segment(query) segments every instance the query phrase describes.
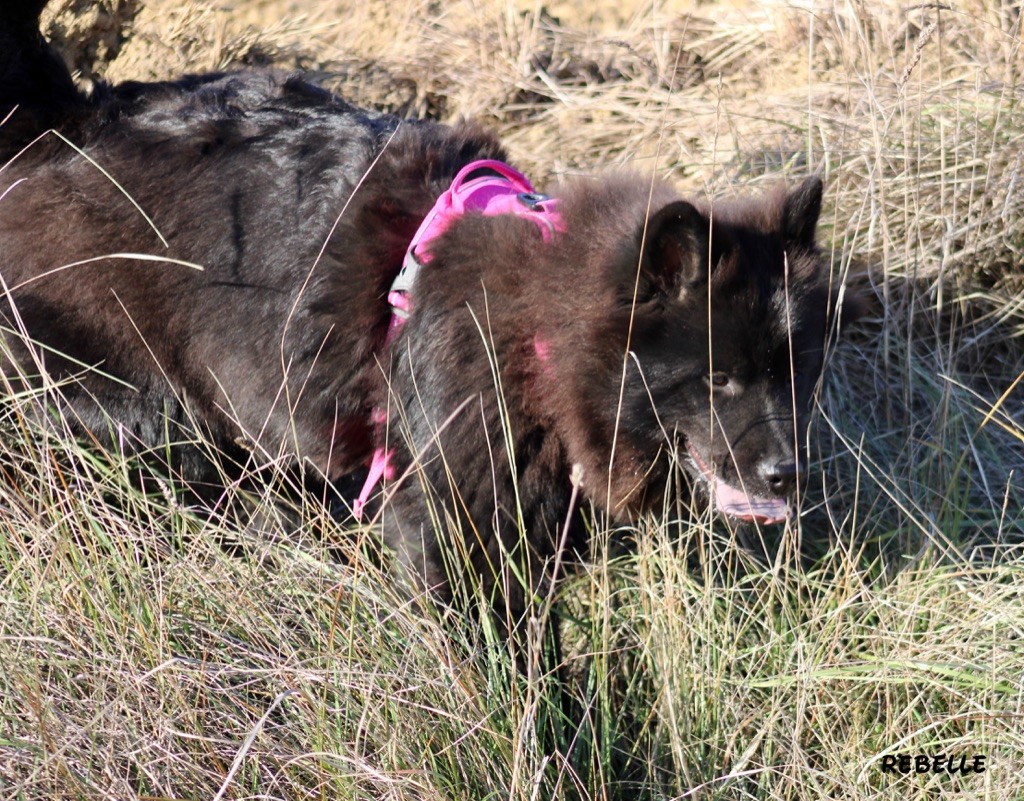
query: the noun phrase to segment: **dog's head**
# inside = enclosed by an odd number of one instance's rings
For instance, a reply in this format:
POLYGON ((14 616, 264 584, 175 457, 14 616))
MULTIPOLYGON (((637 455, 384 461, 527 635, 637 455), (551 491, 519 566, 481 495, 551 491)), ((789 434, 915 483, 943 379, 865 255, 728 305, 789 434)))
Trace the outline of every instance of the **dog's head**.
MULTIPOLYGON (((769 523, 782 521, 789 515, 789 499, 807 471, 804 443, 812 396, 822 370, 826 344, 840 317, 838 288, 831 285, 814 238, 822 200, 821 181, 812 177, 791 191, 780 190, 760 200, 718 203, 703 208, 683 200, 662 200, 656 196, 627 243, 603 247, 601 281, 615 296, 615 310, 603 320, 591 319, 591 340, 616 341, 620 361, 606 358, 603 368, 588 358, 589 379, 582 382, 589 397, 576 397, 576 405, 590 409, 588 430, 568 437, 570 456, 584 462, 586 471, 600 479, 587 488, 598 502, 604 492, 612 507, 633 508, 658 498, 651 489, 664 479, 664 468, 656 467, 656 457, 674 446, 695 486, 722 512, 736 518, 769 523)), ((584 257, 593 264, 597 254, 591 245, 584 257)), ((842 318, 851 319, 851 304, 842 318)))

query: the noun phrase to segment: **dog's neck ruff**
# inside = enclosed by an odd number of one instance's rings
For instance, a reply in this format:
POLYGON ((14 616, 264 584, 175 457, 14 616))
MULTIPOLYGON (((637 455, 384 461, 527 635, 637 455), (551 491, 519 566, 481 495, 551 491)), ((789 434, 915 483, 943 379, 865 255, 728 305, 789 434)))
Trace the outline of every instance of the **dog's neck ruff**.
MULTIPOLYGON (((494 160, 479 160, 469 164, 458 173, 449 188, 441 194, 422 222, 407 249, 401 270, 389 290, 388 299, 392 312, 385 343, 392 344, 412 311, 414 287, 419 273, 434 259, 430 247, 455 221, 470 212, 487 216, 513 215, 529 220, 537 225, 543 242, 550 245, 557 233, 564 231, 563 219, 558 210, 558 200, 537 193, 526 177, 505 163, 494 160)), ((374 452, 362 490, 352 506, 354 517, 360 521, 368 498, 380 480, 393 478, 392 450, 379 445, 374 452)), ((385 425, 387 414, 379 408, 372 411, 372 420, 375 426, 385 425)))

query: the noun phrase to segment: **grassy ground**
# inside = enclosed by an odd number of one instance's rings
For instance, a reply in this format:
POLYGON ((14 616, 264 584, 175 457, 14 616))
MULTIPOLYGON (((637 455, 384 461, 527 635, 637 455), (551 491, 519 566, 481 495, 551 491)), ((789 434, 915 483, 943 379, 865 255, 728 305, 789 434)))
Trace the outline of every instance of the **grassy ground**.
POLYGON ((678 508, 627 531, 595 530, 595 556, 561 592, 574 690, 588 709, 580 732, 560 722, 550 678, 515 676, 498 644, 477 650, 401 597, 312 497, 298 501, 302 526, 273 518, 273 492, 232 505, 221 521, 194 514, 158 483, 142 492, 124 459, 76 444, 39 395, 15 397, 3 410, 0 509, 0 798, 465 799, 631 798, 770 799, 1016 799, 1024 796, 1024 387, 1024 115, 1024 73, 1019 2, 966 0, 953 7, 888 3, 764 2, 502 4, 497 2, 224 2, 216 6, 153 0, 130 21, 134 0, 103 0, 118 16, 57 17, 51 32, 91 46, 69 50, 85 77, 150 78, 247 63, 300 67, 357 101, 416 115, 481 117, 503 134, 517 163, 540 183, 621 164, 670 176, 691 193, 749 191, 787 176, 821 173, 828 184, 823 230, 835 272, 874 301, 869 320, 834 355, 810 444, 818 462, 800 521, 782 531, 736 531, 678 508), (986 771, 967 775, 882 773, 884 754, 984 756, 986 771), (624 556, 608 542, 626 538, 638 545, 624 556))

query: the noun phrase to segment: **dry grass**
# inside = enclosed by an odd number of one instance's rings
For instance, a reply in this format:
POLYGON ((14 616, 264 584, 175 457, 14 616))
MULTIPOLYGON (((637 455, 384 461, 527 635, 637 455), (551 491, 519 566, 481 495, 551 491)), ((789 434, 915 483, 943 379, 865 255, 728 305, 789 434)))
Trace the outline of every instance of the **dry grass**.
POLYGON ((829 188, 822 237, 833 245, 832 269, 875 301, 869 321, 836 352, 811 444, 820 464, 798 525, 759 537, 675 510, 630 532, 595 531, 596 557, 563 591, 573 668, 592 714, 578 735, 559 721, 549 682, 517 679, 496 644, 477 654, 395 593, 377 568, 361 559, 339 564, 332 546, 358 553, 314 498, 300 500, 299 525, 268 519, 266 497, 226 506, 224 520, 197 516, 152 483, 144 493, 124 457, 79 448, 37 398, 19 398, 5 407, 0 510, 0 798, 416 798, 1016 799, 1024 796, 1024 649, 1024 385, 1024 144, 1024 65, 1020 2, 969 0, 956 4, 765 2, 507 4, 466 0, 449 3, 234 2, 217 5, 152 0, 130 21, 136 0, 102 0, 114 17, 75 30, 105 34, 75 56, 85 75, 143 79, 248 64, 303 68, 356 101, 415 115, 481 117, 502 132, 516 162, 540 183, 620 164, 671 176, 691 192, 741 192, 784 177, 821 172, 829 188), (989 771, 965 777, 881 774, 880 756, 892 752, 987 755, 989 771), (635 537, 637 553, 619 557, 605 542, 635 537))

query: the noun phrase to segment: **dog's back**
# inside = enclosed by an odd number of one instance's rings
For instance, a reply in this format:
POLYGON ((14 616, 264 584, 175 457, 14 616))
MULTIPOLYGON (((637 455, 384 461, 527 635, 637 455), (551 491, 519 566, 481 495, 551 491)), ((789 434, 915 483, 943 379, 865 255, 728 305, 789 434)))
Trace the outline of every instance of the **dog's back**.
MULTIPOLYGON (((66 69, 35 29, 42 2, 20 3, 0 25, 0 113, 9 117, 0 129, 3 199, 0 208, 0 264, 17 311, 3 314, 8 330, 27 329, 51 377, 79 376, 64 393, 86 428, 103 434, 109 412, 144 448, 162 445, 166 417, 180 424, 189 409, 219 444, 244 439, 273 455, 296 452, 333 476, 361 467, 371 447, 370 391, 381 382, 374 355, 382 345, 388 317, 385 295, 418 221, 460 166, 477 156, 502 155, 493 138, 468 125, 458 132, 359 110, 299 78, 268 72, 203 75, 165 83, 98 86, 89 97, 77 92, 66 69)), ((15 363, 6 370, 21 377, 39 372, 27 347, 14 341, 15 363)))

